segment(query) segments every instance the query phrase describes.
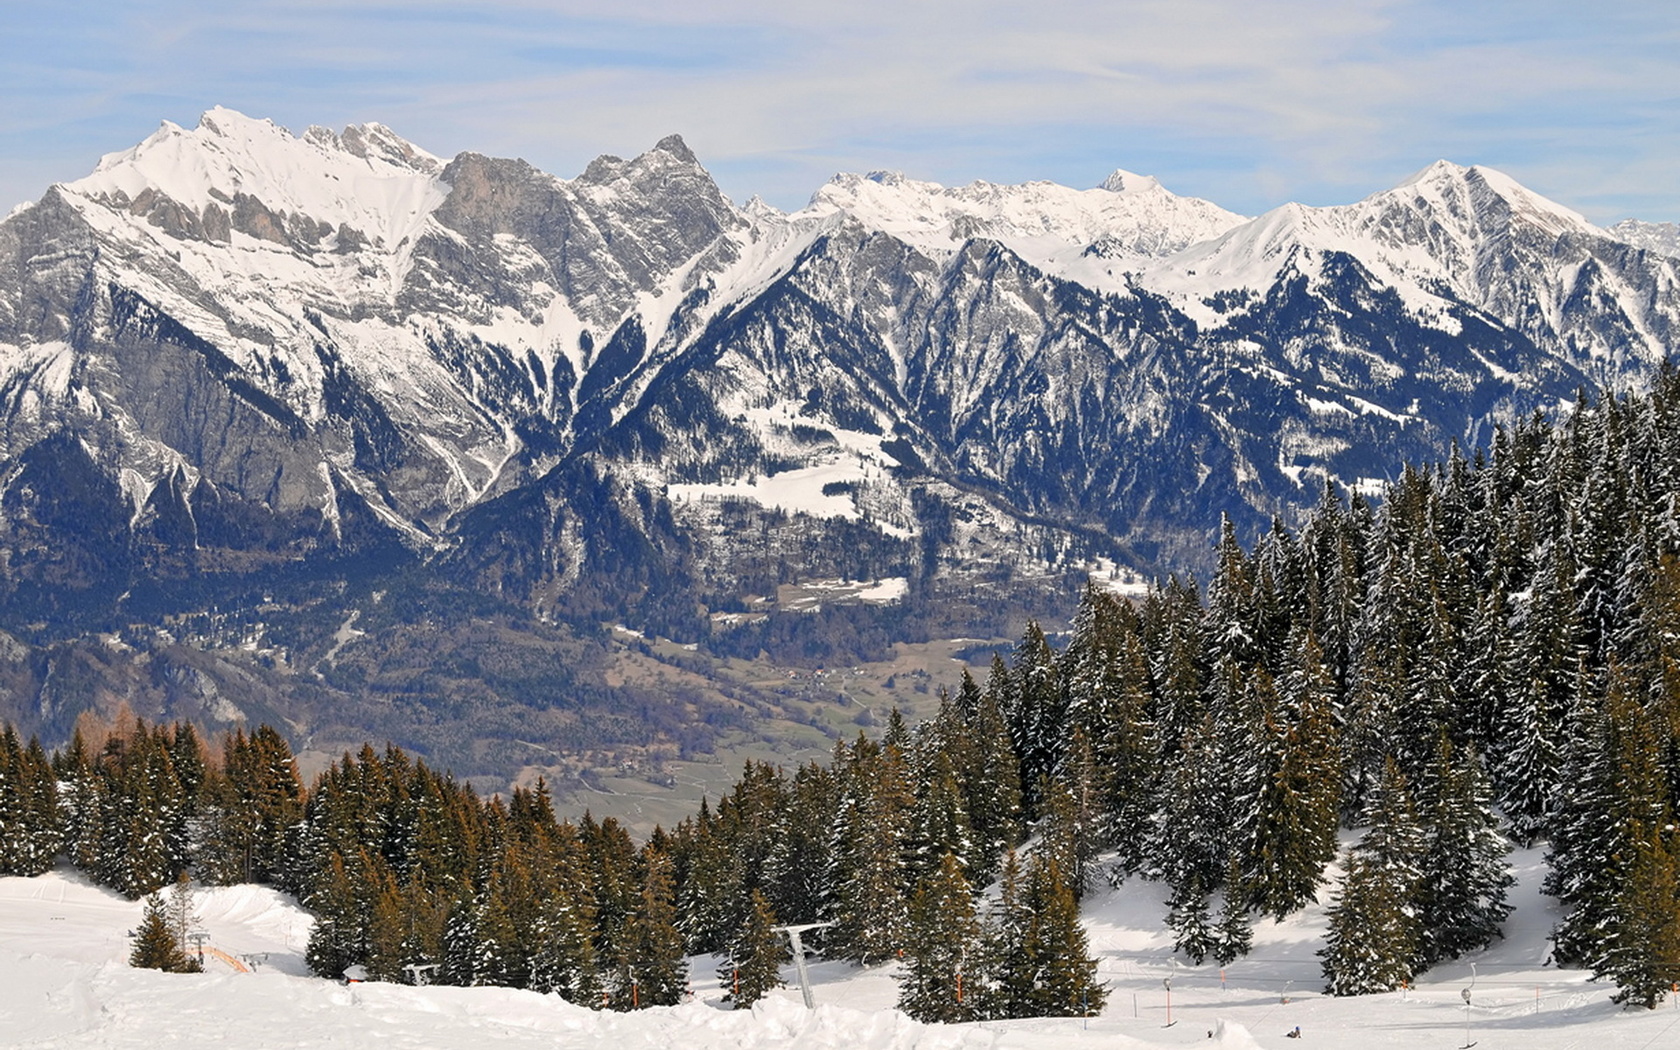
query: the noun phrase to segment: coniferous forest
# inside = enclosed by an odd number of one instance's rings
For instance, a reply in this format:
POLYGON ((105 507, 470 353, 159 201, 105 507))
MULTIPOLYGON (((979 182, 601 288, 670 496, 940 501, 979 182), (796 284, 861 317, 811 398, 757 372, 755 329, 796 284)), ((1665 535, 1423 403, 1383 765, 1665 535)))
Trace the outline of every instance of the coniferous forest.
POLYGON ((1230 961, 1247 952, 1252 920, 1299 911, 1338 873, 1321 962, 1332 994, 1384 991, 1497 938, 1506 915, 1510 843, 1547 846, 1547 889, 1567 911, 1554 933, 1555 960, 1609 980, 1621 1001, 1654 1007, 1680 972, 1680 374, 1664 368, 1650 394, 1586 401, 1559 421, 1536 415, 1494 435, 1490 448, 1403 470, 1375 503, 1330 490, 1298 530, 1278 523, 1248 546, 1226 526, 1210 580, 1168 579, 1134 602, 1089 587, 1064 645, 1035 626, 980 682, 964 673, 932 720, 837 744, 831 761, 791 771, 750 764, 731 793, 638 845, 615 820, 558 821, 543 787, 486 799, 393 747, 347 755, 305 791, 284 738, 269 727, 206 742, 190 727, 92 721, 55 755, 0 733, 0 873, 38 874, 63 857, 97 881, 137 899, 189 872, 206 883, 265 882, 292 892, 318 916, 307 959, 324 976, 358 963, 377 979, 402 980, 407 964, 433 964, 442 982, 524 986, 619 1010, 679 1001, 689 953, 719 953, 732 999, 745 1006, 776 983, 776 924, 826 922, 824 953, 869 964, 902 958, 900 1006, 919 1018, 950 1021, 1095 1012, 1104 999, 1078 918, 1078 898, 1104 880, 1154 879, 1169 902, 1163 919, 1187 959, 1230 961))

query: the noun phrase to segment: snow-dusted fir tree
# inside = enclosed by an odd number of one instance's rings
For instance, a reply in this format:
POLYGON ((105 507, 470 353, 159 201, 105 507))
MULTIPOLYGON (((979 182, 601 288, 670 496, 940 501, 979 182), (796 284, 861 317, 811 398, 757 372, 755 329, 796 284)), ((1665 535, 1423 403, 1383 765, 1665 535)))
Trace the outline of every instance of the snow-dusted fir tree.
POLYGON ((131 966, 175 972, 190 972, 198 969, 196 959, 189 959, 170 927, 167 902, 161 894, 153 893, 147 899, 141 923, 135 932, 129 960, 131 966))
POLYGON ((736 1009, 748 1009, 772 989, 781 986, 780 966, 787 957, 787 947, 782 935, 776 931, 777 919, 767 899, 760 890, 754 889, 750 893, 743 923, 728 940, 723 964, 717 969, 720 986, 726 990, 725 998, 736 1009))
POLYGON ((608 977, 612 1008, 621 1010, 679 1003, 688 989, 687 966, 682 937, 678 930, 671 859, 659 850, 648 850, 644 857, 645 872, 635 913, 630 918, 618 947, 613 967, 608 977))
POLYGON ((1249 913, 1249 893, 1245 892, 1236 860, 1233 856, 1222 896, 1222 903, 1218 923, 1212 930, 1210 951, 1215 960, 1222 966, 1227 966, 1239 958, 1248 954, 1252 947, 1253 928, 1249 913))
POLYGON ((1633 850, 1626 882, 1616 904, 1604 959, 1594 975, 1611 977, 1619 987, 1614 1000, 1654 1009, 1680 980, 1680 829, 1674 824, 1674 810, 1668 809, 1655 823, 1635 822, 1630 833, 1633 850))
POLYGON ((1209 907, 1209 892, 1202 887, 1199 876, 1192 874, 1184 884, 1174 886, 1168 905, 1168 913, 1165 920, 1167 928, 1173 934, 1175 950, 1182 954, 1194 965, 1200 965, 1216 947, 1216 934, 1211 922, 1209 907))
POLYGON ((1178 936, 1178 947, 1193 956, 1206 951, 1203 933, 1207 927, 1206 896, 1221 884, 1228 868, 1231 805, 1227 780, 1222 774, 1215 722, 1209 715, 1182 737, 1177 753, 1170 759, 1162 785, 1162 807, 1150 840, 1154 872, 1172 888, 1170 924, 1178 936))
POLYGON ((1320 954, 1328 991, 1337 996, 1391 990, 1411 979, 1416 970, 1420 932, 1415 900, 1420 876, 1418 866, 1423 840, 1406 780, 1394 759, 1388 759, 1367 811, 1370 827, 1359 843, 1347 856, 1345 875, 1335 904, 1330 908, 1326 943, 1320 954))
POLYGON ((1106 991, 1096 977, 1096 961, 1090 954, 1087 936, 1079 920, 1077 902, 1068 882, 1054 860, 1034 857, 1028 867, 1026 901, 1031 917, 1025 953, 1020 963, 1032 972, 1029 1016, 1088 1016, 1100 1012, 1106 999, 1106 991))
POLYGON ((980 926, 973 894, 956 856, 946 853, 933 873, 920 881, 911 901, 910 920, 906 935, 905 964, 899 978, 898 1008, 924 1022, 956 1023, 976 1019, 981 981, 976 978, 980 926))
POLYGON ((773 911, 783 922, 800 924, 818 921, 833 893, 826 877, 829 857, 829 838, 837 804, 837 778, 833 769, 809 762, 793 774, 788 801, 779 824, 779 834, 766 858, 764 872, 765 892, 773 911))
POLYGON ((1029 820, 1041 815, 1042 789, 1052 776, 1061 756, 1065 726, 1065 696, 1059 676, 1057 658, 1039 624, 1031 620, 1015 650, 1013 664, 1009 671, 1008 705, 1004 708, 1019 761, 1023 808, 1029 820))
POLYGON ((1024 817, 1019 766, 1011 742, 1000 698, 989 691, 977 698, 975 715, 971 727, 971 767, 963 772, 965 808, 974 838, 971 878, 978 882, 988 881, 997 874, 1004 854, 1019 844, 1024 817))
POLYGON ((1527 600, 1518 609, 1513 634, 1519 641, 1513 656, 1512 686, 1504 725, 1500 728, 1502 761, 1496 772, 1500 803, 1516 838, 1530 843, 1546 832, 1548 819, 1553 809, 1565 752, 1564 735, 1576 697, 1583 692, 1583 660, 1573 588, 1576 563, 1566 535, 1554 537, 1547 545, 1527 600))
POLYGON ((348 966, 362 962, 365 953, 365 939, 358 894, 361 883, 360 872, 353 872, 343 857, 335 852, 331 856, 319 890, 306 902, 317 917, 305 951, 305 959, 312 972, 323 977, 339 977, 348 966))
POLYGON ((34 876, 49 870, 60 852, 63 840, 56 779, 49 761, 38 741, 33 738, 27 746, 21 746, 13 729, 8 723, 0 731, 0 875, 34 876))
MULTIPOLYGON (((191 935, 199 926, 200 918, 196 910, 194 890, 189 876, 183 870, 169 890, 166 899, 166 909, 171 935, 184 953, 187 949, 191 935)), ((201 968, 201 962, 196 957, 191 960, 194 969, 201 968)))
POLYGON ((851 747, 841 771, 841 802, 832 837, 832 881, 835 887, 833 943, 840 956, 868 965, 896 957, 908 913, 904 850, 913 798, 907 776, 905 757, 896 745, 872 742, 861 736, 851 747))
POLYGON ((1393 990, 1413 978, 1417 923, 1404 899, 1404 887, 1375 860, 1350 850, 1345 859, 1346 872, 1334 904, 1329 908, 1330 921, 1325 943, 1319 953, 1328 993, 1336 996, 1359 995, 1393 990))
POLYGON ((1439 735, 1435 770, 1426 782, 1419 801, 1424 843, 1416 892, 1419 926, 1418 964, 1420 969, 1486 946, 1498 935, 1511 907, 1507 901, 1508 889, 1514 882, 1507 859, 1511 846, 1497 828, 1498 821, 1490 808, 1490 788, 1478 757, 1471 748, 1454 746, 1444 728, 1439 735))
POLYGON ((950 757, 941 748, 922 760, 915 787, 916 796, 909 816, 907 880, 919 880, 937 871, 944 856, 949 855, 956 857, 965 870, 971 865, 975 850, 972 829, 966 810, 966 802, 950 757))

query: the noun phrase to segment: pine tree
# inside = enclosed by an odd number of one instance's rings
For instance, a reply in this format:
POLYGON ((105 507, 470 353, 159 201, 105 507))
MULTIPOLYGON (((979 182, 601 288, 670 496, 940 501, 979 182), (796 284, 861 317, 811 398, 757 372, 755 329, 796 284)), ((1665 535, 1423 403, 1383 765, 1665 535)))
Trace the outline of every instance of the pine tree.
MULTIPOLYGON (((189 876, 183 871, 178 876, 165 901, 166 913, 171 935, 179 948, 185 955, 190 937, 200 920, 195 910, 194 894, 189 876)), ((185 971, 197 972, 202 970, 202 960, 195 956, 187 956, 185 971)))
POLYGON ((933 874, 921 880, 912 899, 909 925, 906 933, 905 968, 899 976, 898 1008, 923 1022, 958 1023, 977 1018, 974 984, 966 990, 962 988, 965 972, 977 958, 981 931, 972 891, 954 855, 946 853, 933 874))
POLYGON ((1056 861, 1034 858, 1027 873, 1027 907, 1032 917, 1023 963, 1032 968, 1031 1016, 1087 1016, 1100 1012, 1106 999, 1106 990, 1096 981, 1096 962, 1090 955, 1087 937, 1079 921, 1077 902, 1056 861))
POLYGON ((1097 833, 1099 825, 1097 775, 1094 760, 1082 730, 1076 727, 1066 748, 1063 764, 1055 780, 1044 793, 1044 812, 1038 827, 1040 843, 1036 854, 1056 861, 1076 899, 1081 899, 1087 887, 1091 867, 1100 845, 1097 833))
POLYGON ((305 961, 317 976, 334 978, 341 976, 347 967, 362 962, 365 955, 364 931, 358 896, 358 884, 341 854, 331 854, 320 889, 305 902, 317 916, 305 953, 305 961))
POLYGON ((1223 894, 1219 921, 1212 934, 1211 955, 1223 967, 1248 954, 1252 947, 1253 932, 1247 901, 1250 895, 1243 886, 1233 857, 1232 869, 1227 878, 1223 894))
POLYGON ((1408 888, 1376 860, 1351 851, 1345 858, 1346 873, 1338 896, 1329 910, 1329 927, 1324 948, 1320 952, 1327 993, 1338 996, 1359 995, 1393 990, 1413 978, 1417 939, 1416 923, 1405 900, 1408 888))
POLYGON ((832 851, 835 887, 833 949, 842 957, 868 966, 894 957, 899 949, 907 917, 904 845, 912 801, 902 755, 894 746, 879 746, 860 736, 851 749, 842 774, 841 808, 836 820, 832 851))
POLYGON ((528 975, 528 967, 523 956, 520 934, 509 913, 508 903, 503 893, 500 879, 493 878, 475 903, 472 984, 479 986, 517 987, 523 985, 528 975))
POLYGON ((1110 693, 1100 722, 1092 728, 1092 738, 1103 814, 1096 838, 1115 852, 1115 872, 1120 878, 1144 870, 1151 824, 1157 805, 1157 793, 1162 774, 1161 749, 1153 713, 1156 703, 1145 642, 1139 629, 1132 625, 1125 630, 1117 653, 1110 693))
POLYGON ((171 972, 189 972, 189 960, 170 928, 167 903, 159 893, 153 893, 147 898, 142 921, 134 935, 134 942, 129 961, 132 967, 155 969, 171 972))
POLYGON ((14 729, 7 723, 0 731, 0 875, 34 876, 49 871, 63 844, 56 777, 38 741, 33 738, 27 747, 20 747, 14 729))
POLYGON ((683 941, 676 925, 677 916, 670 858, 658 850, 648 850, 644 859, 646 870, 636 912, 630 919, 623 942, 619 945, 611 980, 611 1004, 614 1009, 622 1010, 680 1003, 687 989, 688 977, 683 941))
POLYGON ((101 759, 104 777, 99 818, 99 845, 92 873, 96 879, 135 900, 172 883, 181 868, 173 849, 174 823, 181 811, 180 786, 175 777, 164 732, 154 732, 140 722, 130 738, 112 736, 101 759))
POLYGON ((479 911, 476 901, 464 893, 449 905, 442 938, 440 966, 438 975, 440 983, 469 987, 477 982, 476 965, 479 957, 477 922, 479 911))
POLYGON ((971 767, 962 771, 962 785, 965 795, 965 809, 974 838, 974 847, 970 875, 975 882, 985 883, 997 874, 1003 855, 1020 843, 1024 818, 1019 767, 998 697, 989 692, 979 699, 971 733, 971 767))
POLYGON ((286 846, 286 837, 303 817, 303 792, 289 747, 273 728, 265 724, 248 736, 238 729, 226 745, 219 775, 207 778, 204 805, 208 837, 199 862, 211 879, 223 883, 246 882, 275 883, 281 876, 281 858, 286 846))
POLYGON ((788 955, 781 935, 776 930, 777 921, 766 897, 757 888, 750 893, 745 922, 729 941, 726 960, 718 972, 720 983, 729 990, 725 997, 737 1009, 749 1008, 772 989, 784 985, 778 968, 788 955))
POLYGON ((1530 597, 1522 608, 1513 634, 1522 641, 1514 660, 1515 668, 1506 724, 1502 729, 1502 762, 1496 771, 1501 805, 1517 839, 1530 843, 1547 831, 1547 820, 1554 807, 1565 753, 1562 731, 1582 689, 1584 673, 1573 587, 1576 562, 1565 535, 1552 539, 1536 572, 1530 597))
POLYGON ((373 874, 372 904, 367 925, 365 967, 370 979, 396 983, 404 980, 404 966, 409 960, 405 951, 409 930, 409 925, 405 899, 388 870, 382 868, 373 874))
POLYGON ((541 992, 552 992, 577 1005, 592 1005, 599 1001, 600 989, 597 959, 592 933, 594 925, 594 892, 579 857, 575 833, 569 824, 556 827, 550 858, 549 877, 532 933, 531 988, 541 992))
POLYGON ((780 834, 766 859, 764 877, 767 897, 775 914, 787 923, 800 924, 818 921, 833 892, 824 875, 831 869, 830 828, 837 806, 837 786, 834 772, 811 762, 794 773, 780 834))
POLYGON ((1169 761, 1161 789, 1161 807, 1150 839, 1151 874, 1164 880, 1175 890, 1175 895, 1195 884, 1203 894, 1219 885, 1228 867, 1231 803, 1229 780, 1222 771, 1218 729, 1210 714, 1180 740, 1176 753, 1169 761))
POLYGON ((949 755, 941 748, 924 760, 925 767, 918 779, 916 797, 909 819, 907 879, 916 880, 927 877, 937 870, 944 856, 954 855, 966 870, 975 851, 973 835, 965 806, 965 800, 949 755))
POLYGON ((1210 917, 1207 891, 1203 889, 1199 876, 1192 874, 1184 884, 1175 886, 1169 904, 1166 926, 1174 934, 1174 948, 1194 965, 1200 965, 1218 945, 1214 931, 1210 927, 1210 917))
POLYGON ((1654 1009, 1680 978, 1680 834, 1670 818, 1659 824, 1636 824, 1631 831, 1633 852, 1623 893, 1617 904, 1615 922, 1610 933, 1604 962, 1595 971, 1595 976, 1610 976, 1619 987, 1614 1000, 1654 1009))
POLYGON ((1330 910, 1330 927, 1321 956, 1329 993, 1339 996, 1391 990, 1414 975, 1419 954, 1420 930, 1416 901, 1420 877, 1417 865, 1424 844, 1406 779, 1395 760, 1389 757, 1367 810, 1370 827, 1349 856, 1339 898, 1330 910))
POLYGON ((1009 673, 1011 707, 1005 708, 1011 736, 1019 761, 1023 811, 1029 820, 1036 820, 1040 813, 1042 783, 1048 783, 1060 758, 1065 726, 1064 695, 1057 669, 1057 659, 1041 627, 1035 621, 1029 623, 1021 641, 1015 651, 1013 665, 1009 673))
POLYGON ((1634 828, 1659 826, 1670 791, 1662 770, 1658 734, 1646 709, 1633 699, 1639 688, 1630 674, 1613 667, 1602 703, 1583 701, 1572 721, 1571 754, 1554 821, 1555 831, 1545 889, 1571 909, 1553 934, 1559 961, 1608 973, 1610 945, 1616 935, 1637 849, 1634 828))
POLYGON ((1341 784, 1340 749, 1334 713, 1334 685, 1310 630, 1290 635, 1287 665, 1275 707, 1261 704, 1261 740, 1273 744, 1271 748, 1256 747, 1256 753, 1273 755, 1259 785, 1241 877, 1250 903, 1280 919, 1315 899, 1324 868, 1335 856, 1341 784))
POLYGON ((1474 751, 1455 747, 1444 729, 1439 736, 1436 769, 1420 806, 1425 842, 1417 889, 1420 969, 1490 944, 1512 909, 1505 898, 1514 880, 1506 860, 1511 846, 1497 830, 1497 821, 1489 807, 1490 789, 1474 751))
POLYGON ((95 768, 79 726, 73 733, 69 747, 53 756, 52 765, 59 784, 58 799, 62 828, 63 848, 70 862, 83 873, 93 876, 98 869, 103 832, 101 821, 104 805, 105 780, 95 768))
POLYGON ((983 961, 978 970, 976 1010, 983 1019, 1000 1019, 1033 1016, 1036 969, 1029 956, 1034 920, 1026 879, 1014 850, 1004 855, 1000 876, 1000 892, 992 915, 983 926, 981 948, 983 961))

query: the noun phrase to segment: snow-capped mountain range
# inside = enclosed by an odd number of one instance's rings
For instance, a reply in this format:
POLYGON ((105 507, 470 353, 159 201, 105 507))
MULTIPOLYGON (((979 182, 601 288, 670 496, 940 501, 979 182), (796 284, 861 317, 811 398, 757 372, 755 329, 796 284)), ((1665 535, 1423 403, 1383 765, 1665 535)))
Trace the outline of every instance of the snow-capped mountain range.
POLYGON ((547 610, 590 580, 628 602, 678 586, 703 598, 751 592, 804 576, 985 578, 1116 560, 1146 571, 1197 563, 1222 512, 1248 525, 1316 501, 1324 480, 1367 487, 1405 458, 1438 458, 1448 438, 1485 439, 1490 424, 1599 386, 1636 384, 1680 342, 1680 244, 1673 225, 1626 222, 1605 230, 1490 169, 1442 163, 1347 207, 1284 206, 1251 219, 1121 170, 1089 191, 1042 183, 943 187, 890 173, 837 176, 796 213, 727 199, 676 135, 630 161, 604 155, 572 180, 469 152, 444 161, 375 124, 300 134, 220 108, 189 129, 170 125, 0 222, 0 586, 18 608, 54 610, 66 591, 118 599, 138 579, 248 574, 310 558, 400 544, 462 580, 547 610))

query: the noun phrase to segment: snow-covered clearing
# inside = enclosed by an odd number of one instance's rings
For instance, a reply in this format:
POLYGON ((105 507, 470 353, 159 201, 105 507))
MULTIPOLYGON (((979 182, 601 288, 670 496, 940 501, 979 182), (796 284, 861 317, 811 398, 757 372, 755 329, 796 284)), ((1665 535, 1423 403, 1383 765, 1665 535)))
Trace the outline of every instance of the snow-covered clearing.
POLYGON ((170 975, 127 967, 127 933, 139 920, 141 908, 62 870, 36 879, 0 878, 0 1045, 23 1047, 298 1047, 479 1048, 485 1046, 563 1048, 856 1048, 860 1050, 1058 1050, 1063 1047, 1416 1047, 1554 1050, 1584 1047, 1671 1048, 1680 1046, 1680 1008, 1624 1011, 1609 1003, 1609 988, 1544 965, 1554 910, 1537 891, 1544 864, 1537 849, 1515 856, 1519 879, 1507 939, 1469 960, 1438 968, 1408 992, 1339 1000, 1321 994, 1316 956, 1325 917, 1319 906, 1281 923, 1259 923, 1252 955, 1228 968, 1174 966, 1158 922, 1164 911, 1158 886, 1135 884, 1095 895, 1086 908, 1092 946, 1112 991, 1100 1018, 996 1022, 959 1026, 921 1025, 890 1009, 897 994, 890 967, 865 970, 826 961, 812 966, 818 1009, 808 1014, 794 989, 781 989, 748 1013, 719 1009, 711 958, 694 962, 694 1001, 628 1014, 598 1012, 526 991, 365 984, 348 987, 302 975, 310 918, 285 896, 252 886, 199 891, 197 908, 212 945, 235 957, 260 960, 254 973, 242 974, 213 958, 205 975, 170 975), (1472 960, 1477 972, 1468 1016, 1460 993, 1470 982, 1472 960), (1172 977, 1171 1027, 1167 1027, 1167 977, 1172 977), (1283 1035, 1299 1024, 1301 1041, 1283 1035))

